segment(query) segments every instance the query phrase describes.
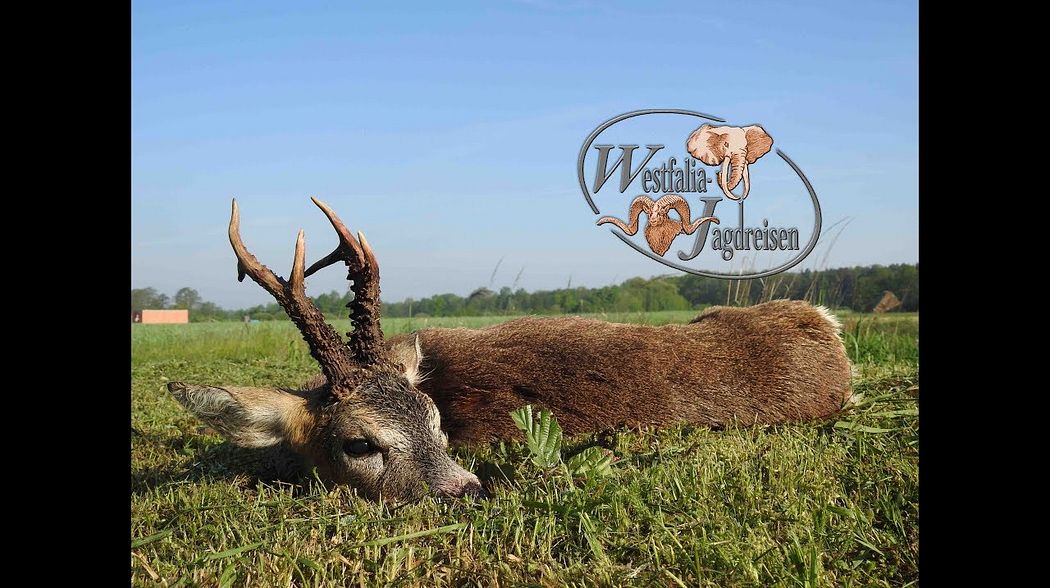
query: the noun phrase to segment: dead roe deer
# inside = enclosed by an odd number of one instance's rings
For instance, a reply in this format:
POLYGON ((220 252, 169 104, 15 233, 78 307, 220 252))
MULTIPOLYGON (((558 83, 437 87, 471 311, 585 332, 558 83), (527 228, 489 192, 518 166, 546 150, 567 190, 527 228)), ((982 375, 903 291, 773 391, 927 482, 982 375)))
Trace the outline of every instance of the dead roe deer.
POLYGON ((385 341, 380 326, 379 275, 375 255, 361 232, 356 239, 328 206, 314 198, 340 236, 335 251, 306 269, 303 232, 299 232, 290 280, 279 278, 247 251, 240 238, 238 208, 235 200, 228 233, 238 260, 239 280, 247 275, 274 296, 301 332, 322 372, 299 389, 197 386, 173 382, 167 386, 179 402, 235 444, 246 447, 282 446, 300 456, 325 482, 350 485, 366 498, 405 501, 423 496, 425 485, 439 496, 484 495, 477 478, 449 458, 446 446, 521 438, 508 413, 528 403, 550 409, 568 435, 627 426, 766 424, 826 418, 842 409, 850 395, 850 367, 835 318, 825 310, 800 301, 775 301, 747 308, 710 307, 687 325, 652 326, 614 323, 576 317, 521 318, 483 329, 426 329, 385 341), (304 292, 304 277, 341 260, 347 265, 354 298, 348 305, 353 328, 345 345, 304 292))

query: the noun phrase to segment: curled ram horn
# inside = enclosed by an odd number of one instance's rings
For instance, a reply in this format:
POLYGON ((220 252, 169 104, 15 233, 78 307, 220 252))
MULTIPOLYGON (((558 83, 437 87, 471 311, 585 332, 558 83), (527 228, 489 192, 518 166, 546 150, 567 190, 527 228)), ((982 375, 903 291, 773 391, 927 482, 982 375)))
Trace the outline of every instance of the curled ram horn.
POLYGON ((642 194, 632 201, 628 214, 629 224, 615 217, 605 216, 596 221, 598 225, 610 223, 624 231, 627 235, 632 236, 637 233, 640 215, 643 211, 649 216, 644 231, 646 240, 651 250, 662 257, 669 249, 674 239, 681 234, 691 235, 705 222, 719 223, 718 217, 702 217, 692 221, 689 203, 679 194, 667 194, 656 201, 642 194), (669 215, 670 210, 676 210, 680 219, 672 219, 669 215))

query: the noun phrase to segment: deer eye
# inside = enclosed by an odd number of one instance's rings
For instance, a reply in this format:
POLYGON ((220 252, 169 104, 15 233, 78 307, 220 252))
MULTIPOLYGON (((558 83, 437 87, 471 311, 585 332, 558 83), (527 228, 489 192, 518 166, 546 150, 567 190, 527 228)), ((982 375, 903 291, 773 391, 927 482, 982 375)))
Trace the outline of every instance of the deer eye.
POLYGON ((376 446, 364 439, 353 439, 344 442, 343 447, 345 453, 353 457, 361 457, 373 453, 377 450, 376 446))

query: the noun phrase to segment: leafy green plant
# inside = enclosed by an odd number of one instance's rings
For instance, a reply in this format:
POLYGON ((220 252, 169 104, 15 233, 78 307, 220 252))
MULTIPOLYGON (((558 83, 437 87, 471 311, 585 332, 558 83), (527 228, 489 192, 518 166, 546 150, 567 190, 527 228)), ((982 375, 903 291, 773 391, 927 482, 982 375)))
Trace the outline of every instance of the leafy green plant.
POLYGON ((549 411, 540 410, 535 419, 532 405, 527 405, 510 413, 516 426, 525 433, 528 447, 532 455, 532 462, 542 468, 552 468, 562 463, 560 449, 561 451, 562 431, 556 420, 549 411))
POLYGON ((571 475, 588 477, 595 476, 603 476, 611 473, 611 466, 614 460, 613 452, 596 447, 590 447, 573 456, 568 462, 567 466, 571 475))
POLYGON ((562 439, 562 431, 551 411, 541 410, 534 416, 532 405, 527 405, 510 413, 515 425, 525 433, 527 445, 530 451, 532 462, 542 468, 550 469, 563 465, 570 476, 595 477, 611 474, 612 453, 597 447, 590 447, 578 453, 564 463, 561 455, 562 439))

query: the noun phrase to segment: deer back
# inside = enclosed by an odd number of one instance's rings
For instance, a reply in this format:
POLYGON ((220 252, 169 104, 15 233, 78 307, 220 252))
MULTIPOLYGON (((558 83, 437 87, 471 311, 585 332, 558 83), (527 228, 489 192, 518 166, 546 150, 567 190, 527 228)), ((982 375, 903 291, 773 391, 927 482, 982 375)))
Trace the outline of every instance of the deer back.
MULTIPOLYGON (((850 395, 851 368, 839 335, 840 325, 826 310, 800 301, 775 301, 746 308, 710 307, 688 324, 657 326, 612 323, 576 317, 541 318, 528 317, 481 329, 427 329, 416 332, 422 353, 419 389, 435 401, 451 444, 465 444, 520 437, 507 413, 527 403, 551 409, 568 435, 623 426, 661 426, 681 422, 719 427, 730 423, 765 424, 823 418, 840 410, 850 395)), ((391 339, 393 349, 404 348, 411 336, 402 336, 391 339)))

